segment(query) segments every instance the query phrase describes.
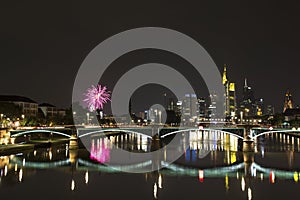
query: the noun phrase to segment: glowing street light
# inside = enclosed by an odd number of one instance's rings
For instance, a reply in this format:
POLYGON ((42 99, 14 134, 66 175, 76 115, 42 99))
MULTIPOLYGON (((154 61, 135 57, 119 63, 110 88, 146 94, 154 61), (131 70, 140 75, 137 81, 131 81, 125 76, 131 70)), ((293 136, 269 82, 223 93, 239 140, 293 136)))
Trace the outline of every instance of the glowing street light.
POLYGON ((90 121, 89 114, 90 113, 86 113, 87 117, 87 124, 89 124, 89 119, 90 121))
POLYGON ((158 112, 159 116, 159 124, 161 124, 162 111, 161 113, 160 109, 158 112))

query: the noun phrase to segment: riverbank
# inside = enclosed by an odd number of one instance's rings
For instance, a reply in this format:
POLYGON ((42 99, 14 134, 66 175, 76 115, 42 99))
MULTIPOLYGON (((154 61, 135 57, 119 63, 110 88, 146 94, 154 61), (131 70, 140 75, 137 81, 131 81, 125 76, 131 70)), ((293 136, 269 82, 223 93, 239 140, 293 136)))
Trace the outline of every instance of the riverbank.
POLYGON ((0 145, 0 156, 11 155, 9 154, 14 154, 22 152, 29 150, 33 150, 34 148, 34 144, 8 144, 6 145, 0 145))

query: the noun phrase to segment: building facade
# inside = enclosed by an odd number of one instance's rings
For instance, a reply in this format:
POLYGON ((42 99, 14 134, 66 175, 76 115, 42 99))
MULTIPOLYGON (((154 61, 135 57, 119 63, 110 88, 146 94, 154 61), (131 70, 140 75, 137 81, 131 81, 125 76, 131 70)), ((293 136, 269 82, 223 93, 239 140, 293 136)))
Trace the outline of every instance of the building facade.
POLYGON ((21 96, 9 95, 0 95, 0 102, 3 102, 12 103, 21 108, 23 115, 25 115, 25 117, 36 117, 38 112, 38 103, 29 98, 21 96))
POLYGON ((225 92, 224 97, 225 99, 224 104, 225 109, 224 113, 226 118, 229 118, 233 120, 236 115, 236 109, 237 111, 236 104, 236 97, 235 88, 235 84, 234 82, 230 82, 227 78, 227 67, 228 66, 224 65, 223 76, 222 80, 225 88, 225 92))
POLYGON ((63 116, 67 115, 66 114, 65 110, 56 108, 55 106, 47 103, 43 103, 38 106, 38 107, 42 112, 45 118, 46 117, 53 117, 58 115, 63 116))

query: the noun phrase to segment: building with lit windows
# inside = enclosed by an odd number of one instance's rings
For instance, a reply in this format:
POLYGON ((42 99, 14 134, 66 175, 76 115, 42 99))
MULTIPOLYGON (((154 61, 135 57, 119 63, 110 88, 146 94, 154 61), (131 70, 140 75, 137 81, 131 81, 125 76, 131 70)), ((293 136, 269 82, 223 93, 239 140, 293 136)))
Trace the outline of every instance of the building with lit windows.
POLYGON ((21 108, 23 114, 27 117, 33 116, 36 117, 38 112, 38 103, 29 98, 21 96, 9 95, 0 95, 0 102, 3 102, 12 103, 21 108))
POLYGON ((300 108, 298 106, 294 107, 293 102, 292 95, 290 91, 288 89, 287 92, 285 94, 284 99, 283 112, 284 118, 286 122, 289 122, 293 120, 299 120, 300 118, 300 108))
POLYGON ((208 118, 210 118, 210 119, 218 117, 217 108, 217 101, 218 97, 216 93, 215 92, 211 92, 210 97, 209 95, 210 99, 210 104, 208 108, 208 118))
POLYGON ((58 115, 62 116, 65 116, 66 113, 65 110, 56 108, 55 106, 47 103, 43 103, 38 106, 38 107, 42 112, 45 117, 53 117, 58 115))
POLYGON ((262 116, 264 113, 264 102, 263 98, 259 98, 255 99, 254 93, 251 87, 248 85, 247 80, 246 78, 244 82, 243 92, 243 96, 239 106, 240 112, 242 112, 244 117, 249 118, 249 117, 262 116))
POLYGON ((225 109, 225 113, 224 113, 227 119, 228 118, 233 119, 236 115, 236 99, 235 88, 235 84, 234 82, 230 82, 227 78, 227 66, 225 65, 224 64, 223 77, 222 81, 225 88, 225 95, 224 93, 225 100, 224 104, 225 109))
POLYGON ((293 109, 293 104, 292 95, 290 91, 288 89, 285 95, 284 100, 283 112, 284 112, 288 109, 293 109))
POLYGON ((275 109, 273 105, 267 105, 266 115, 267 115, 271 116, 275 114, 275 109))
POLYGON ((185 95, 182 102, 182 114, 185 121, 194 122, 195 118, 196 120, 198 116, 198 102, 196 94, 185 94, 185 95))
POLYGON ((207 115, 206 102, 205 98, 201 97, 203 98, 199 98, 198 100, 199 110, 199 118, 202 119, 206 118, 207 115))

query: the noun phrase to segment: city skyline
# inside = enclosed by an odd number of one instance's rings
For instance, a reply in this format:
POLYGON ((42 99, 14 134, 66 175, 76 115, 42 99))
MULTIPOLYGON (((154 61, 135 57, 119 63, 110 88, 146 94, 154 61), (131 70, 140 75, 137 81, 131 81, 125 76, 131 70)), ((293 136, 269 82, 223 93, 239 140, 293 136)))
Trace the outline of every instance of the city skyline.
MULTIPOLYGON (((299 3, 283 5, 274 2, 270 4, 263 2, 256 3, 241 2, 237 4, 233 2, 219 2, 217 7, 213 2, 204 2, 197 4, 190 3, 184 7, 175 2, 150 3, 143 7, 136 1, 133 7, 123 2, 117 7, 109 2, 97 3, 93 6, 82 3, 75 3, 70 6, 65 2, 60 2, 59 6, 49 3, 44 6, 29 2, 18 4, 11 2, 5 2, 1 9, 1 19, 2 29, 0 33, 1 39, 1 67, 0 84, 6 86, 1 88, 0 94, 17 94, 30 97, 39 102, 49 102, 60 107, 68 107, 71 103, 71 99, 73 82, 81 62, 96 45, 112 35, 136 27, 150 26, 165 27, 183 32, 198 41, 209 53, 221 71, 224 63, 228 64, 228 71, 233 82, 242 83, 245 77, 249 83, 256 91, 256 96, 263 96, 268 104, 274 104, 277 110, 281 110, 284 92, 289 88, 293 95, 295 102, 300 102, 300 90, 298 82, 298 48, 300 43, 298 22, 299 16, 297 9, 299 3), (136 13, 129 16, 125 13, 136 13), (108 9, 97 10, 104 7, 108 9), (56 11, 54 16, 52 10, 56 11)), ((236 89, 239 97, 243 88, 241 84, 236 89)))
MULTIPOLYGON (((164 105, 167 110, 169 105, 167 102, 172 99, 172 101, 175 97, 170 90, 168 93, 167 89, 160 86, 154 86, 150 84, 151 85, 146 85, 138 89, 141 90, 146 87, 146 90, 152 90, 151 92, 158 90, 158 96, 162 96, 163 97, 154 98, 154 100, 159 101, 156 103, 160 103, 163 107, 164 105)), ((243 84, 241 84, 234 82, 230 81, 234 88, 242 88, 242 92, 235 89, 234 92, 238 94, 239 95, 235 95, 235 99, 236 103, 235 107, 237 108, 240 107, 243 100, 245 86, 250 88, 254 99, 263 99, 266 97, 262 96, 258 96, 255 94, 256 88, 251 87, 251 86, 252 85, 248 84, 248 80, 246 77, 243 84)), ((287 89, 284 93, 280 98, 282 98, 281 106, 274 111, 277 113, 283 113, 281 112, 285 110, 285 97, 288 92, 290 96, 293 100, 293 103, 294 107, 298 107, 299 105, 298 103, 293 96, 293 94, 290 89, 287 89)), ((42 103, 50 104, 56 107, 63 109, 70 108, 71 104, 65 107, 62 107, 49 101, 45 99, 45 100, 41 102, 29 96, 22 95, 18 94, 2 94, 0 95, 15 96, 19 96, 31 99, 39 104, 44 104, 42 103)), ((213 91, 205 95, 197 96, 198 100, 204 98, 207 102, 211 101, 210 97, 213 92, 213 91)), ((148 109, 147 105, 137 106, 137 110, 135 107, 135 112, 138 112, 143 111, 148 109)), ((269 106, 273 106, 275 109, 275 105, 267 102, 265 102, 263 106, 265 106, 262 108, 266 109, 268 105, 269 106)), ((133 95, 139 99, 141 95, 141 94, 136 95, 136 91, 133 95)), ((187 93, 182 96, 182 97, 177 100, 180 101, 184 100, 184 97, 187 93)), ((110 102, 108 102, 108 106, 110 106, 110 102)), ((224 66, 226 66, 225 68, 227 67, 226 63, 224 66)), ((229 84, 229 79, 228 82, 229 84)))

